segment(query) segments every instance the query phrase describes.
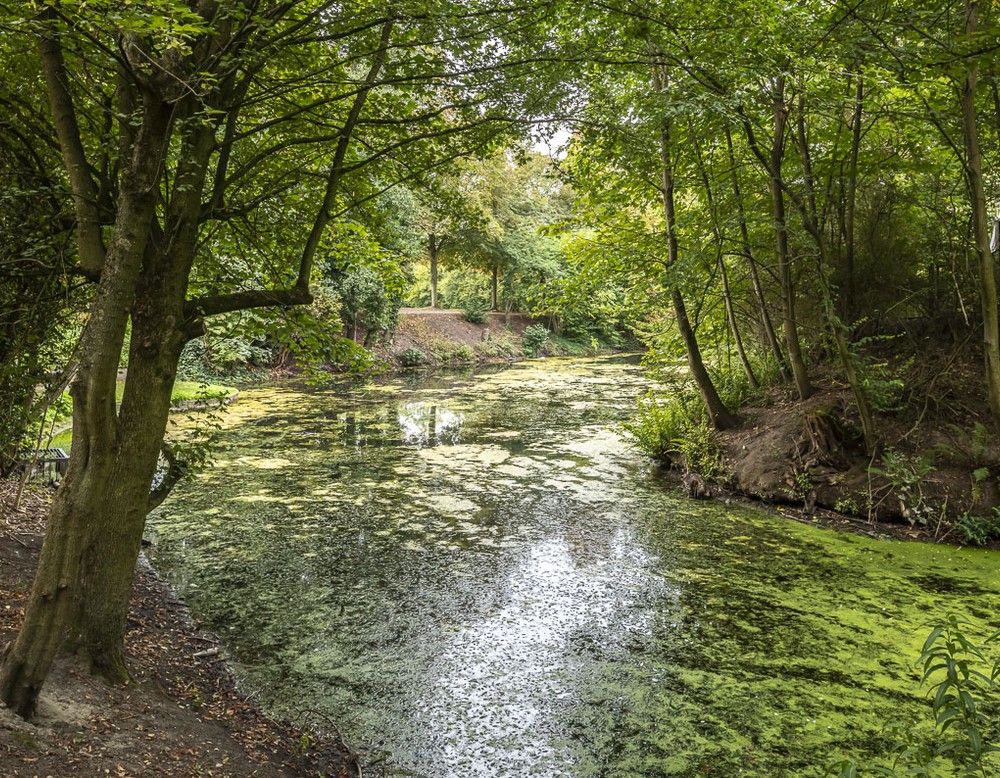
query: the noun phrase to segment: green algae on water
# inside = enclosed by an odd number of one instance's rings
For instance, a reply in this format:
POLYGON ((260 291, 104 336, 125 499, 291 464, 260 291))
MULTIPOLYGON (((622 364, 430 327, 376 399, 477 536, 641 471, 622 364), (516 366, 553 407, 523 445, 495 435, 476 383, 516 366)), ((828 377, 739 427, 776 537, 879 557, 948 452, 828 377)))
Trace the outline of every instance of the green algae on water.
POLYGON ((221 635, 245 684, 271 711, 307 721, 311 710, 338 722, 348 740, 401 774, 456 778, 487 776, 818 776, 837 754, 882 752, 882 724, 908 714, 925 716, 928 705, 914 666, 930 617, 961 610, 996 628, 1000 591, 997 556, 989 552, 893 542, 824 531, 748 509, 688 500, 665 484, 608 426, 626 415, 648 384, 633 363, 607 360, 553 360, 480 375, 400 381, 347 390, 312 392, 285 387, 247 391, 224 418, 216 464, 185 485, 152 517, 155 562, 177 585, 197 617, 221 635))

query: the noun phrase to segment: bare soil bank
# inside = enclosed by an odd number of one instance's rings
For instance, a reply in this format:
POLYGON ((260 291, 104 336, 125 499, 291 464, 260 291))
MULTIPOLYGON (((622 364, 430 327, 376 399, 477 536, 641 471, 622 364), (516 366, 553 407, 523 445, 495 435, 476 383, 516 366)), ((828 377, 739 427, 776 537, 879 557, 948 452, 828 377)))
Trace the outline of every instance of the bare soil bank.
POLYGON ((992 431, 980 361, 974 352, 955 356, 931 350, 905 377, 905 385, 913 387, 909 397, 903 397, 898 410, 875 416, 879 442, 875 453, 865 453, 851 392, 832 375, 821 376, 816 393, 803 403, 785 386, 768 391, 765 401, 742 409, 740 427, 719 433, 723 472, 714 488, 718 494, 736 494, 798 510, 800 516, 832 510, 863 521, 872 528, 885 521, 899 525, 893 535, 961 544, 967 541, 958 527, 962 517, 973 516, 999 521, 993 510, 1000 502, 1000 440, 992 431))
POLYGON ((389 341, 373 348, 380 357, 393 366, 413 366, 410 361, 420 353, 426 358, 420 364, 433 365, 498 363, 517 360, 525 357, 522 340, 525 328, 539 321, 524 313, 488 312, 482 324, 466 321, 462 310, 419 308, 405 308, 400 311, 399 325, 389 341))

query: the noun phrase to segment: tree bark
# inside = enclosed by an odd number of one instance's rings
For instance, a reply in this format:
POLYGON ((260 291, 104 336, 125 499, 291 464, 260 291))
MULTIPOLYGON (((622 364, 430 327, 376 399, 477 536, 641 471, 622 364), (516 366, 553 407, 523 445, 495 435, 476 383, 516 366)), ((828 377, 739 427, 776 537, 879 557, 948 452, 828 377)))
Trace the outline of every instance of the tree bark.
POLYGON ((429 235, 430 278, 430 308, 437 308, 438 260, 438 252, 439 248, 436 234, 432 232, 429 235))
POLYGON ((834 300, 826 275, 829 264, 829 249, 822 219, 817 206, 810 148, 805 125, 805 111, 804 100, 800 100, 797 121, 797 143, 801 158, 806 192, 804 197, 794 198, 801 215, 803 225, 817 246, 817 276, 823 302, 823 311, 825 322, 833 340, 844 373, 852 392, 861 420, 866 451, 871 454, 875 449, 877 441, 874 419, 851 353, 843 325, 837 314, 834 300))
POLYGON ((118 212, 95 296, 79 342, 79 366, 70 390, 74 401, 73 422, 74 449, 65 479, 50 510, 48 527, 23 625, 14 643, 7 650, 0 673, 0 697, 13 711, 26 718, 33 714, 40 690, 56 654, 68 642, 74 646, 79 638, 82 581, 88 561, 93 564, 93 557, 87 553, 105 513, 113 513, 118 506, 105 503, 123 444, 116 416, 115 390, 118 361, 156 202, 156 188, 170 125, 170 106, 148 92, 143 100, 143 118, 132 159, 123 173, 118 212))
MULTIPOLYGON (((381 38, 365 83, 352 98, 327 177, 327 188, 300 257, 297 280, 287 289, 236 292, 186 301, 188 281, 196 254, 208 166, 216 150, 216 126, 234 110, 226 76, 201 93, 186 88, 185 67, 201 78, 204 62, 214 62, 220 51, 236 56, 224 30, 197 40, 188 56, 168 51, 165 67, 130 70, 142 114, 136 131, 126 140, 132 154, 123 167, 114 201, 115 215, 96 290, 77 348, 79 366, 72 386, 74 448, 66 476, 53 504, 33 589, 20 633, 5 653, 0 673, 0 697, 16 713, 29 718, 55 655, 64 647, 86 653, 94 671, 112 682, 127 679, 123 643, 132 578, 150 500, 150 488, 162 442, 179 355, 186 340, 202 331, 204 315, 249 307, 309 302, 309 275, 323 228, 329 223, 340 186, 349 142, 365 101, 386 58, 392 22, 383 23, 381 38), (132 323, 128 377, 120 410, 116 409, 115 392, 119 356, 130 316, 132 323), (164 160, 175 127, 177 143, 173 176, 164 176, 164 160)), ((56 38, 42 43, 53 105, 65 126, 59 137, 67 167, 78 162, 83 146, 74 140, 75 109, 65 94, 66 74, 56 38)), ((87 178, 69 176, 75 203, 92 201, 87 178)), ((78 234, 82 257, 89 236, 78 234)))
MULTIPOLYGON (((675 282, 671 287, 670 295, 678 328, 685 346, 686 357, 691 374, 698 388, 710 420, 717 430, 735 427, 739 422, 738 418, 728 410, 722 401, 705 366, 695 332, 688 317, 682 295, 675 282)), ((661 171, 661 193, 664 212, 667 247, 667 263, 670 268, 676 268, 679 257, 679 249, 676 232, 676 222, 673 169, 671 157, 671 129, 669 117, 661 121, 659 144, 661 171)), ((663 84, 657 64, 653 64, 653 84, 657 93, 663 93, 663 84)))
POLYGON ((796 299, 789 255, 782 175, 787 109, 784 98, 784 77, 780 76, 776 79, 773 97, 774 133, 769 162, 769 190, 772 206, 777 264, 782 293, 783 314, 782 325, 783 336, 797 392, 801 401, 809 398, 813 393, 799 340, 796 313, 796 299))
POLYGON ((492 269, 491 290, 492 304, 492 311, 499 311, 498 298, 498 267, 494 266, 492 269))
MULTIPOLYGON (((102 225, 99 210, 99 197, 98 188, 91 174, 81 136, 60 41, 59 42, 54 26, 39 38, 40 59, 54 125, 70 183, 77 220, 77 241, 80 265, 84 272, 92 278, 97 278, 105 262, 105 249, 102 238, 102 225)), ((55 7, 49 7, 39 15, 41 19, 55 22, 55 7)))
POLYGON ((685 346, 685 352, 689 370, 698 388, 710 420, 714 427, 719 430, 729 429, 738 425, 739 421, 725 406, 718 393, 703 361, 696 335, 688 317, 682 295, 675 286, 671 291, 671 299, 678 328, 685 346))
MULTIPOLYGON (((995 274, 995 263, 990 246, 991 235, 982 170, 982 157, 977 125, 978 116, 975 101, 978 89, 979 73, 978 57, 972 56, 960 88, 960 100, 964 143, 966 154, 965 168, 972 212, 974 248, 978 260, 981 307, 983 318, 983 337, 987 395, 995 427, 1000 429, 1000 321, 995 274)), ((966 24, 965 32, 970 46, 975 46, 980 33, 980 5, 978 0, 965 0, 966 24)))
POLYGON ((127 678, 122 645, 133 573, 148 510, 150 488, 156 469, 169 412, 171 395, 180 354, 189 336, 183 313, 189 272, 196 253, 201 200, 214 143, 215 125, 194 119, 195 104, 187 105, 174 189, 161 240, 148 243, 131 315, 132 329, 127 378, 118 419, 120 445, 93 537, 100 540, 89 547, 81 581, 82 600, 81 617, 82 646, 91 662, 91 670, 114 682, 127 678))
POLYGON ((712 186, 699 144, 695 141, 695 149, 697 162, 706 196, 706 200, 712 219, 712 230, 716 251, 716 259, 720 272, 723 288, 723 298, 728 322, 742 367, 751 387, 757 389, 760 385, 750 363, 745 350, 743 340, 736 317, 725 259, 723 234, 715 204, 712 186))
POLYGON ((844 310, 848 321, 853 320, 857 307, 855 281, 855 221, 858 175, 858 166, 862 129, 864 98, 864 82, 859 63, 859 71, 856 77, 854 109, 851 123, 852 136, 848 168, 846 200, 844 218, 845 246, 845 268, 846 282, 844 292, 844 310))
POLYGON ((767 344, 776 361, 782 380, 787 383, 791 378, 772 321, 750 241, 745 211, 733 147, 731 132, 727 124, 725 129, 734 196, 736 202, 742 248, 748 264, 748 268, 757 303, 760 320, 767 344))

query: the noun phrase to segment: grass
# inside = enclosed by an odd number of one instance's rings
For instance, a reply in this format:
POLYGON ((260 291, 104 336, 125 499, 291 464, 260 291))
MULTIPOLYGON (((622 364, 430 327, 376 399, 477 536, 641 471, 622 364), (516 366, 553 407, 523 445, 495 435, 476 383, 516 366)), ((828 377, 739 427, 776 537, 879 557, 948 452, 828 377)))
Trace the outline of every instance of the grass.
MULTIPOLYGON (((176 406, 182 403, 221 399, 229 396, 236 392, 235 388, 227 386, 214 384, 208 384, 196 381, 187 381, 177 380, 174 384, 171 396, 171 405, 176 406)), ((68 451, 71 447, 72 439, 72 429, 65 429, 52 437, 46 447, 52 448, 58 447, 68 451)), ((71 418, 71 402, 66 402, 70 409, 64 414, 60 414, 55 421, 55 426, 59 427, 70 422, 71 418)), ((116 402, 121 403, 125 385, 125 381, 118 381, 116 387, 116 402)), ((68 391, 64 396, 69 401, 68 391)))

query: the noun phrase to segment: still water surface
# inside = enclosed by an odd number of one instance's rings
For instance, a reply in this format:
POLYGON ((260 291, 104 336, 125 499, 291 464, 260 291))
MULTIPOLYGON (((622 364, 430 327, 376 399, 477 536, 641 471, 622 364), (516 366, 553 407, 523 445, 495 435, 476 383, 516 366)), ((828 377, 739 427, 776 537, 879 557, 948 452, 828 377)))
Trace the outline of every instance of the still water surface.
POLYGON ((532 776, 817 776, 836 755, 881 750, 880 725, 927 707, 914 664, 929 618, 956 609, 989 625, 1000 626, 1000 558, 987 552, 884 541, 823 531, 751 509, 690 501, 662 479, 614 430, 648 385, 633 360, 607 359, 541 361, 476 375, 398 377, 362 388, 320 391, 284 386, 247 391, 224 417, 214 465, 178 490, 151 520, 154 565, 175 583, 199 621, 219 633, 244 683, 270 711, 302 721, 336 721, 349 744, 366 749, 369 764, 389 775, 464 778, 532 776))

